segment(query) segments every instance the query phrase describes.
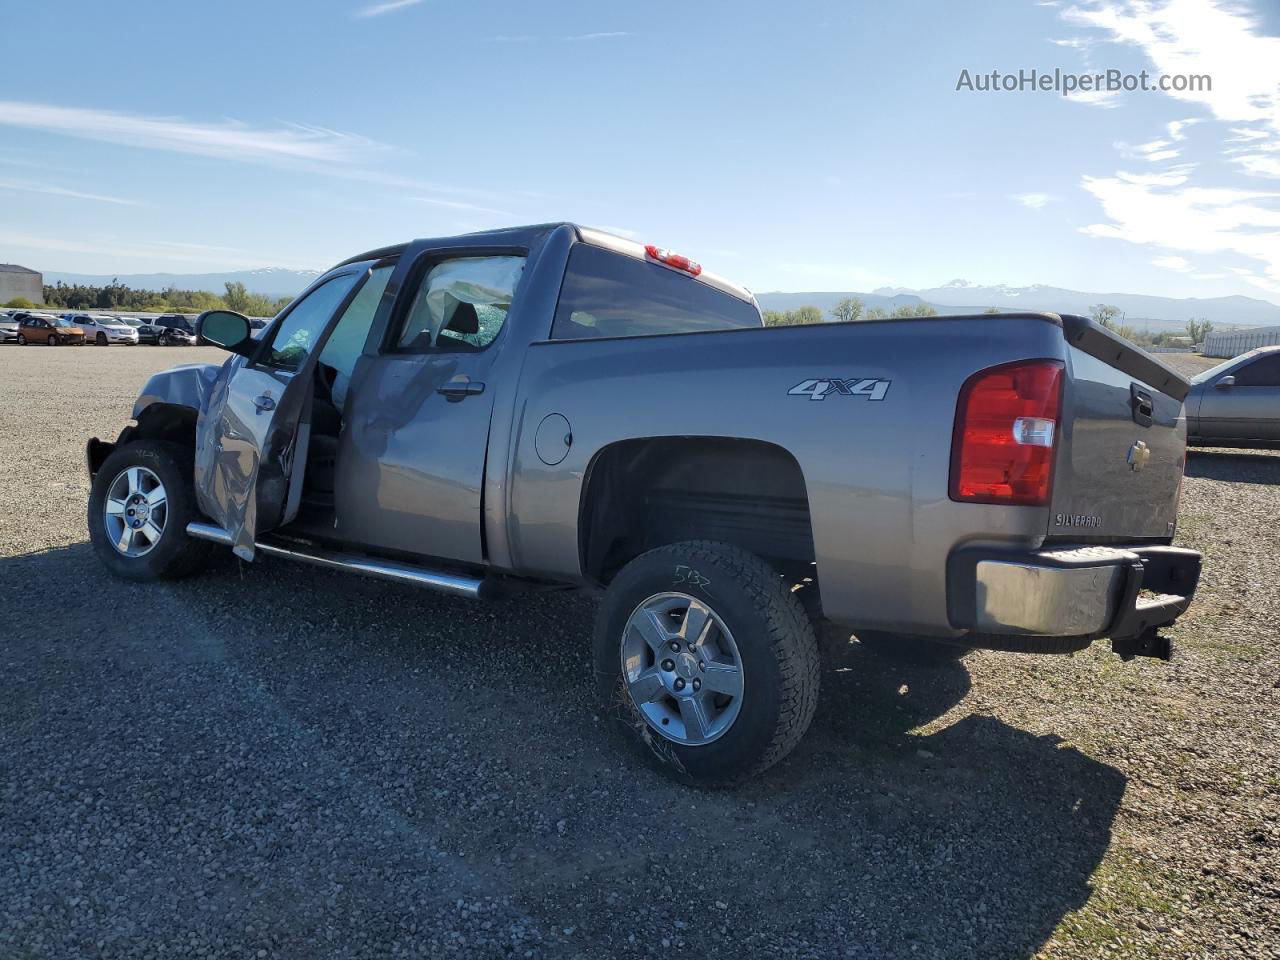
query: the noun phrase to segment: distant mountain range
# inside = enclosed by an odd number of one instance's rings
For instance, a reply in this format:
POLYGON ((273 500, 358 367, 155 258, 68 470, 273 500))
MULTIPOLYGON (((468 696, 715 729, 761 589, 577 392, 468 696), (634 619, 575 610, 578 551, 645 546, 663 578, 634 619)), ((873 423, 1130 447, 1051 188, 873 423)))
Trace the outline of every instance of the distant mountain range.
POLYGON ((281 268, 261 268, 252 270, 221 273, 187 274, 156 273, 152 274, 91 275, 51 272, 44 273, 44 282, 48 284, 62 283, 72 285, 77 284, 104 286, 115 280, 133 289, 162 290, 172 287, 183 290, 203 290, 218 294, 224 293, 226 282, 242 282, 250 292, 276 297, 297 295, 320 275, 320 271, 296 270, 281 268))
POLYGON ((879 307, 889 311, 903 305, 927 302, 944 315, 980 312, 992 307, 1005 311, 1044 311, 1088 315, 1094 304, 1109 304, 1121 310, 1127 325, 1156 332, 1183 328, 1189 318, 1205 318, 1220 326, 1250 326, 1280 324, 1280 306, 1261 299, 1239 296, 1208 298, 1176 298, 1124 293, 1090 293, 1036 284, 1029 287, 985 286, 955 280, 943 286, 925 289, 879 288, 870 293, 846 292, 769 292, 756 294, 762 309, 787 310, 811 304, 827 312, 841 299, 852 296, 860 298, 868 308, 879 307))

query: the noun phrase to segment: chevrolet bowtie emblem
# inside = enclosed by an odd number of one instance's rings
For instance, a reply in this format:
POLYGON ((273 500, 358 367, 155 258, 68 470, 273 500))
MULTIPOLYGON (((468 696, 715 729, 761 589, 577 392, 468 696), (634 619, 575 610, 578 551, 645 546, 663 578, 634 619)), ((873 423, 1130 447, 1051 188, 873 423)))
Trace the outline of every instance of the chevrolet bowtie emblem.
POLYGON ((1147 464, 1151 455, 1150 447, 1143 441, 1137 441, 1132 444, 1128 451, 1126 459, 1132 470, 1136 472, 1142 470, 1147 464))

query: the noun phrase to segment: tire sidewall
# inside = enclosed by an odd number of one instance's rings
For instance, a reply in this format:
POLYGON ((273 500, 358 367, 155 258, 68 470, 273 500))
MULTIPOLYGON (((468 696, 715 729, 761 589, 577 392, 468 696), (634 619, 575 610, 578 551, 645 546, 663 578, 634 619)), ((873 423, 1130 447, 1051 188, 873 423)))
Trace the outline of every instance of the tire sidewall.
POLYGON ((765 753, 773 740, 781 707, 782 677, 765 616, 736 571, 731 570, 704 550, 686 551, 678 545, 645 554, 628 565, 611 584, 599 611, 593 652, 597 689, 610 713, 634 733, 632 740, 641 744, 645 752, 689 782, 731 782, 765 753), (678 745, 655 731, 633 704, 624 684, 621 667, 621 643, 626 623, 636 607, 653 595, 671 592, 684 593, 707 604, 727 626, 739 651, 744 681, 743 700, 733 726, 712 743, 699 746, 678 745))
POLYGON ((188 523, 199 518, 192 493, 191 468, 179 463, 178 456, 183 448, 149 440, 140 440, 114 451, 101 466, 93 481, 88 504, 88 525, 91 543, 100 560, 114 575, 133 580, 153 580, 182 576, 185 572, 192 541, 184 532, 188 523), (121 555, 109 540, 104 523, 104 503, 109 486, 123 470, 131 466, 142 466, 154 472, 165 488, 167 512, 165 527, 159 543, 144 555, 132 558, 121 555))

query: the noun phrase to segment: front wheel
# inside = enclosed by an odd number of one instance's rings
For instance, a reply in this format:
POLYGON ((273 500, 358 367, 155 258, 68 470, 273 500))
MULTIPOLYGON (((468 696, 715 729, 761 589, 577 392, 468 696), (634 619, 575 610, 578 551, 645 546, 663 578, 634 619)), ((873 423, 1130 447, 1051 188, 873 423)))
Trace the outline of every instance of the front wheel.
POLYGON ((762 559, 733 545, 709 541, 691 541, 659 547, 631 561, 609 585, 597 618, 594 642, 595 673, 606 710, 623 720, 632 735, 672 775, 687 782, 721 785, 742 781, 772 766, 794 748, 812 721, 819 687, 819 655, 810 620, 782 577, 762 559))
POLYGON ((152 439, 142 439, 115 450, 102 465, 94 479, 88 504, 88 527, 93 548, 104 565, 115 575, 132 580, 176 579, 197 572, 208 559, 211 545, 186 535, 187 524, 198 519, 193 478, 193 457, 189 449, 152 439))
POLYGON ((108 346, 108 341, 106 335, 102 333, 98 333, 96 337, 96 344, 99 346, 108 346))
POLYGON ((46 346, 57 346, 59 342, 56 336, 50 334, 46 341, 46 346))

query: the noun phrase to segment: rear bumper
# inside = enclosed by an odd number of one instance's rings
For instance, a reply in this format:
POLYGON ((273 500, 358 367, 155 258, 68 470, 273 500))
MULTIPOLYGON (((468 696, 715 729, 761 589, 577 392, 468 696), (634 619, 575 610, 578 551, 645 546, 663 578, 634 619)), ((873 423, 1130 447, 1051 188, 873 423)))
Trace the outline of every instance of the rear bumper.
POLYGON ((1084 546, 1032 551, 1006 551, 966 547, 951 554, 948 570, 948 608, 952 625, 969 633, 965 640, 977 646, 1036 651, 1036 638, 1077 638, 1081 648, 1094 639, 1110 637, 1119 652, 1126 642, 1149 636, 1154 629, 1170 624, 1186 610, 1194 595, 1200 573, 1201 555, 1189 549, 1161 546, 1132 547, 1084 546))

